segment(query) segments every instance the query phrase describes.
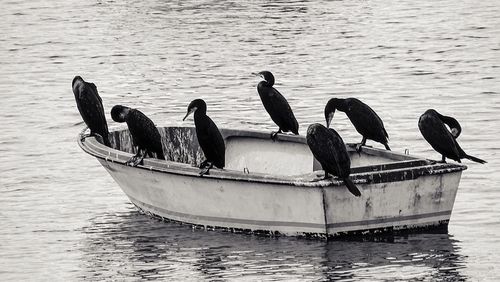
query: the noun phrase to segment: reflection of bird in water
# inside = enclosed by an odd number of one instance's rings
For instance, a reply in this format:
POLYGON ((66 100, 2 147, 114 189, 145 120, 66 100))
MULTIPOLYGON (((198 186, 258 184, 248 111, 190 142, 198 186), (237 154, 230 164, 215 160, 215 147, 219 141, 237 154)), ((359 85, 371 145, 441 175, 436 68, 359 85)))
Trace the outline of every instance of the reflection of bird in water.
POLYGON ((89 83, 85 81, 79 76, 75 76, 72 82, 72 88, 75 98, 77 106, 82 118, 87 126, 90 130, 90 136, 95 136, 102 139, 102 141, 106 146, 110 146, 109 135, 108 128, 105 115, 101 97, 99 95, 96 87, 94 83, 89 83))
POLYGON ((350 172, 350 158, 345 145, 342 139, 335 130, 331 128, 327 128, 320 124, 315 123, 309 126, 306 137, 307 143, 313 155, 321 165, 325 173, 325 179, 328 178, 329 173, 338 177, 343 180, 345 185, 352 194, 359 197, 361 193, 359 190, 349 178, 350 172))
POLYGON ((446 158, 449 158, 458 162, 465 158, 483 164, 487 162, 483 160, 466 154, 459 145, 456 139, 461 134, 461 127, 457 120, 451 117, 441 115, 436 110, 430 109, 420 116, 418 124, 420 131, 425 139, 438 153, 442 154, 442 162, 446 162, 446 158), (445 123, 451 128, 451 132, 446 128, 445 123))
POLYGON ((388 136, 381 118, 376 113, 376 112, 367 105, 356 98, 347 98, 345 99, 333 98, 328 101, 324 111, 327 127, 329 127, 336 109, 345 113, 357 131, 363 136, 361 143, 356 146, 357 151, 361 152, 361 146, 365 145, 367 139, 373 140, 384 145, 387 150, 391 150, 388 144, 388 136))
POLYGON ((214 166, 221 169, 225 167, 225 145, 224 140, 218 128, 209 116, 206 115, 207 106, 204 100, 200 99, 195 99, 189 104, 186 116, 182 119, 184 120, 192 113, 194 113, 194 120, 198 142, 205 156, 206 160, 201 163, 200 168, 205 168, 200 173, 200 175, 208 174, 210 169, 214 166))
POLYGON ((156 157, 159 159, 165 159, 163 152, 163 149, 161 141, 161 137, 155 125, 148 117, 138 110, 120 105, 117 105, 112 108, 111 113, 112 119, 117 122, 126 122, 130 133, 132 137, 134 145, 138 147, 137 154, 127 161, 126 164, 129 165, 136 166, 141 163, 147 153, 148 157, 153 157, 152 153, 156 153, 156 157))
POLYGON ((291 108, 287 101, 278 90, 273 87, 275 80, 273 74, 268 71, 263 71, 258 74, 265 80, 258 83, 257 89, 262 102, 266 110, 275 124, 279 126, 279 130, 271 135, 271 137, 274 141, 278 133, 287 132, 291 132, 297 135, 299 126, 291 108))

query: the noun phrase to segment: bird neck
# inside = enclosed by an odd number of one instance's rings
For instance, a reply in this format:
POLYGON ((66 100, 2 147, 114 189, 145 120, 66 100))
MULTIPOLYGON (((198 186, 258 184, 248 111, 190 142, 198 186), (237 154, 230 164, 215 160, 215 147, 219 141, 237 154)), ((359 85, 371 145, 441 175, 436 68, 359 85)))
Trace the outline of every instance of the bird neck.
POLYGON ((346 100, 344 99, 339 98, 339 100, 338 98, 335 104, 335 108, 339 111, 346 112, 347 110, 346 100))
POLYGON ((194 113, 194 118, 196 119, 201 118, 205 116, 206 116, 206 108, 198 108, 194 113))
POLYGON ((263 84, 268 87, 272 87, 273 86, 275 82, 274 77, 271 77, 267 78, 267 80, 262 81, 263 84))

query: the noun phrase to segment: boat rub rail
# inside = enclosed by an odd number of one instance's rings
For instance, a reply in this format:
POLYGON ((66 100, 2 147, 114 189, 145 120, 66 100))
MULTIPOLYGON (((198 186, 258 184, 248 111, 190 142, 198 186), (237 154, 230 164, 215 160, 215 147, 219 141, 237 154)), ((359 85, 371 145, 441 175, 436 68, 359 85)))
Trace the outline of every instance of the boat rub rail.
MULTIPOLYGON (((434 161, 414 158, 416 159, 404 160, 384 164, 356 167, 352 167, 350 178, 357 184, 371 184, 412 180, 424 175, 431 175, 458 172, 468 168, 464 165, 445 163, 437 163, 434 161)), ((335 179, 330 179, 315 181, 311 181, 316 173, 312 172, 310 174, 293 176, 278 176, 262 173, 254 173, 248 174, 237 171, 223 169, 225 170, 212 170, 210 175, 202 176, 209 179, 220 179, 275 184, 292 185, 302 187, 317 187, 338 186, 343 185, 343 181, 335 179)), ((93 137, 79 138, 78 144, 83 150, 95 157, 106 161, 125 165, 125 163, 133 154, 114 149, 106 146, 100 143, 93 137)), ((136 168, 195 177, 199 177, 199 169, 189 164, 177 162, 154 159, 144 159, 144 164, 136 166, 136 168)), ((278 137, 293 142, 302 143, 300 138, 294 138, 295 136, 282 136, 278 137)), ((379 149, 367 148, 363 150, 380 155, 379 149)), ((226 130, 225 135, 229 135, 231 130, 226 130)), ((256 138, 261 138, 264 136, 256 136, 256 138)), ((347 147, 352 147, 351 143, 347 147)))

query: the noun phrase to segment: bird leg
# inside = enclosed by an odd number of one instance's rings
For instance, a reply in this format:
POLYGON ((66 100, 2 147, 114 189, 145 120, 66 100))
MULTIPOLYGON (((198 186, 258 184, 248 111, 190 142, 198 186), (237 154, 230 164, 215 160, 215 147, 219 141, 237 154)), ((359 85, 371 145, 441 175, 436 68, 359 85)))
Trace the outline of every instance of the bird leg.
POLYGON ((362 143, 357 144, 356 147, 356 153, 357 151, 359 155, 360 154, 362 149, 361 147, 365 145, 366 143, 366 139, 367 141, 366 137, 363 137, 362 141, 360 142, 362 143))
POLYGON ((277 136, 278 133, 282 133, 282 129, 280 127, 279 130, 276 132, 272 132, 271 134, 271 138, 273 141, 274 142, 276 140, 277 136))
POLYGON ((446 158, 443 154, 442 157, 441 163, 442 161, 442 163, 446 163, 446 158))
POLYGON ((207 166, 203 169, 200 171, 199 175, 201 176, 205 175, 209 175, 209 170, 213 167, 213 163, 211 162, 207 162, 208 166, 207 166))
POLYGON ((130 158, 125 164, 129 166, 135 167, 140 164, 143 164, 143 160, 147 152, 147 150, 143 150, 139 149, 138 150, 137 154, 130 158))
POLYGON ((203 168, 207 167, 208 163, 208 160, 206 160, 202 162, 199 166, 200 169, 203 168))
MULTIPOLYGON (((327 179, 321 176, 321 171, 319 170, 317 171, 313 171, 314 175, 312 179, 309 181, 313 182, 317 182, 325 179, 327 179)), ((325 170, 325 172, 325 177, 327 174, 325 170)))
POLYGON ((329 177, 328 171, 327 173, 325 170, 325 175, 323 179, 324 180, 328 179, 329 177))

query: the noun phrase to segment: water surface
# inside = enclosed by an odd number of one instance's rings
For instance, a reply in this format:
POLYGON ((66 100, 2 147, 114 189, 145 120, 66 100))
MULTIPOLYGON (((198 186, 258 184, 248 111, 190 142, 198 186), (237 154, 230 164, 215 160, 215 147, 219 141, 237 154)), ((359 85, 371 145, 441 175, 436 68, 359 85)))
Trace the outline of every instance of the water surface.
MULTIPOLYGON (((500 272, 496 267, 500 257, 499 169, 500 55, 500 6, 497 1, 249 1, 13 1, 2 1, 0 28, 0 188, 0 277, 4 280, 135 280, 139 279, 212 280, 254 279, 259 280, 362 280, 373 281, 416 280, 421 281, 500 280, 500 272), (266 69, 276 75, 276 86, 287 98, 293 108, 303 134, 310 123, 323 121, 322 110, 330 97, 357 97, 372 106, 384 120, 393 150, 436 159, 440 158, 421 137, 417 125, 418 116, 430 107, 461 121, 463 129, 460 141, 465 151, 489 161, 485 166, 465 161, 469 168, 463 174, 449 228, 448 234, 417 234, 404 237, 387 238, 380 242, 328 242, 281 238, 268 238, 194 230, 188 227, 156 221, 138 213, 99 163, 78 148, 74 138, 83 127, 70 86, 73 76, 79 75, 96 84, 108 112, 115 103, 139 108, 160 125, 192 124, 192 120, 181 122, 191 99, 204 98, 208 104, 208 113, 220 127, 271 130, 276 129, 261 104, 255 88, 258 81, 251 73, 266 69)), ((343 114, 337 114, 333 123, 346 142, 360 142, 360 138, 343 114)), ((110 127, 117 126, 108 116, 110 127)))

